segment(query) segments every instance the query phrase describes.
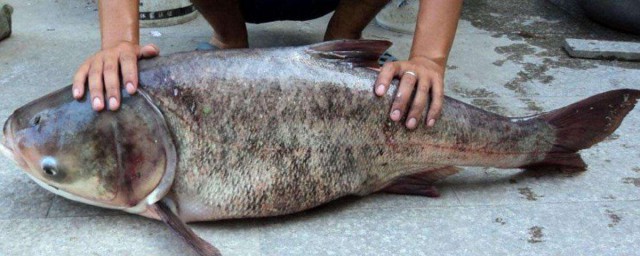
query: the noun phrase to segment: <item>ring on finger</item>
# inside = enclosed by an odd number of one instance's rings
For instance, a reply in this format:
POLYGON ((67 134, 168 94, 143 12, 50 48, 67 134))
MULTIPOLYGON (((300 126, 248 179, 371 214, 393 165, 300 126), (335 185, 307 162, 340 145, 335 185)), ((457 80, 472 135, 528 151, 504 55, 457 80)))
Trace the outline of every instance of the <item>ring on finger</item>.
POLYGON ((416 73, 412 71, 407 71, 402 75, 408 75, 406 74, 411 75, 413 75, 411 76, 417 77, 416 73))

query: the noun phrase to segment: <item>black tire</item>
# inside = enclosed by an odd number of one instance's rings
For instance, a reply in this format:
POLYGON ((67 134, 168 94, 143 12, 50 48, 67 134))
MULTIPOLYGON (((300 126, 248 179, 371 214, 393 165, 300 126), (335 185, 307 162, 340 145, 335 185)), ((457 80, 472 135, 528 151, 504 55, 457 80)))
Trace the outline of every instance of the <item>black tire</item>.
POLYGON ((589 18, 595 21, 614 29, 636 34, 640 34, 640 0, 580 0, 580 4, 589 18))

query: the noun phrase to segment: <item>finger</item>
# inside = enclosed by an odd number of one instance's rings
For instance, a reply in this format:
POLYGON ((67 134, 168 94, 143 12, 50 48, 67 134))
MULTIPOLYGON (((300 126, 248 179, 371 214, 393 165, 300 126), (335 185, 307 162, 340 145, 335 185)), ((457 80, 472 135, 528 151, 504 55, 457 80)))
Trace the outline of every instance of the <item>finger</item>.
POLYGON ((383 65, 374 85, 375 87, 375 94, 378 96, 383 96, 387 91, 390 85, 392 80, 397 72, 399 68, 399 64, 395 62, 388 62, 383 65))
POLYGON ((135 55, 131 53, 122 53, 119 60, 120 62, 121 71, 123 79, 123 83, 125 84, 125 88, 129 94, 135 94, 138 84, 138 74, 137 59, 135 55))
POLYGON ((120 95, 120 85, 118 71, 118 58, 115 56, 107 56, 104 61, 103 71, 104 83, 106 93, 106 97, 109 108, 109 110, 115 110, 119 107, 120 95))
POLYGON ((402 76, 396 96, 392 104, 391 112, 389 117, 394 121, 400 121, 404 116, 406 112, 408 102, 409 102, 417 80, 416 76, 410 73, 406 73, 402 75, 402 76))
POLYGON ((415 95, 408 115, 406 124, 407 128, 411 129, 415 129, 418 125, 428 103, 430 86, 429 80, 425 79, 418 79, 418 83, 415 95))
POLYGON ((73 79, 72 92, 74 98, 77 99, 81 99, 84 94, 85 86, 90 66, 91 61, 87 61, 81 65, 75 74, 73 79))
POLYGON ((104 108, 103 89, 103 62, 102 58, 96 58, 92 63, 89 72, 89 89, 91 101, 92 106, 94 110, 99 111, 104 108))
POLYGON ((153 44, 148 44, 140 48, 139 58, 149 58, 154 57, 158 55, 160 51, 159 47, 153 44))
POLYGON ((431 97, 431 101, 432 101, 430 105, 429 110, 427 117, 427 126, 432 128, 435 124, 436 120, 440 117, 444 100, 444 87, 442 79, 437 78, 432 80, 431 97))

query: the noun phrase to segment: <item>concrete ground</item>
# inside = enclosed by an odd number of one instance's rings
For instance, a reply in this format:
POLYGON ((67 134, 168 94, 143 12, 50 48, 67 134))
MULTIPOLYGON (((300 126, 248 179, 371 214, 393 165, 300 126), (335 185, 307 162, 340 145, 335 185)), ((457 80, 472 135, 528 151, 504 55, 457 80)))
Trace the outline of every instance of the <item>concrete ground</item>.
MULTIPOLYGON (((437 199, 382 194, 359 198, 347 198, 310 211, 285 217, 229 221, 191 225, 199 235, 218 247, 226 255, 581 255, 640 255, 640 112, 640 108, 632 111, 619 129, 607 140, 581 153, 589 165, 588 171, 577 175, 524 173, 518 170, 499 170, 491 168, 471 168, 438 184, 443 196, 437 199)), ((446 90, 448 95, 489 110, 506 115, 519 116, 550 110, 599 92, 621 88, 640 88, 640 63, 571 59, 561 48, 563 37, 640 41, 640 37, 618 33, 579 17, 571 17, 549 2, 542 0, 477 0, 466 2, 447 73, 446 90)), ((160 222, 118 212, 83 205, 55 196, 37 185, 5 158, 0 163, 0 255, 182 255, 190 253, 189 249, 160 222)), ((59 0, 8 0, 15 7, 13 37, 0 43, 0 119, 4 120, 13 110, 29 101, 70 83, 72 74, 80 63, 100 46, 95 1, 59 0)), ((249 26, 251 47, 298 45, 320 41, 328 16, 310 22, 281 22, 249 26)), ((187 24, 165 28, 141 29, 142 42, 153 42, 160 46, 163 54, 194 49, 197 43, 208 39, 211 31, 201 17, 187 24)), ((412 36, 389 32, 372 23, 365 32, 365 38, 392 40, 394 44, 391 52, 401 58, 407 58, 412 36)))

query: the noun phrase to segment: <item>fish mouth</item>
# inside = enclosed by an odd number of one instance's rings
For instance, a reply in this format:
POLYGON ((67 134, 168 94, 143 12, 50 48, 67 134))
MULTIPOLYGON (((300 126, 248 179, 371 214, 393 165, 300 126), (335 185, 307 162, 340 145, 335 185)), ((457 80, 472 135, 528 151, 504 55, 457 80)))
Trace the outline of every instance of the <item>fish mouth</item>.
POLYGON ((13 151, 9 140, 9 133, 11 130, 11 124, 12 116, 9 116, 5 122, 3 128, 3 136, 0 145, 0 149, 4 155, 8 157, 8 156, 13 155, 13 151))
POLYGON ((6 157, 10 159, 17 165, 22 166, 20 162, 17 158, 17 157, 13 148, 13 144, 14 144, 12 139, 13 135, 12 126, 11 124, 13 119, 11 114, 5 122, 3 129, 3 134, 2 138, 0 142, 0 153, 1 153, 6 157))

